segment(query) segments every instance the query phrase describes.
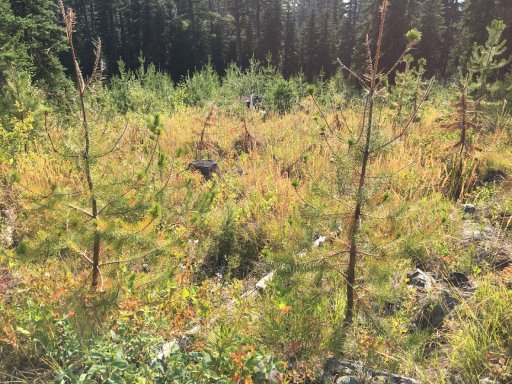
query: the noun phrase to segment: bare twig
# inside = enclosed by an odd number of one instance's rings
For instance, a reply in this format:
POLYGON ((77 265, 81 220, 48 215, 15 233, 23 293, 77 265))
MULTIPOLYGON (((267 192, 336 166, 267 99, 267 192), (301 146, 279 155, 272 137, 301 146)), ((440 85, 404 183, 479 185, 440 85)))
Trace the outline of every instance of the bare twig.
POLYGON ((419 111, 426 100, 429 94, 435 78, 433 77, 430 81, 420 101, 416 107, 411 114, 405 126, 400 133, 384 144, 372 149, 370 152, 373 153, 383 148, 388 146, 398 140, 405 135, 411 126, 419 111))
POLYGON ((142 259, 154 253, 159 252, 162 250, 160 249, 155 249, 153 250, 148 252, 142 255, 132 258, 125 260, 119 260, 107 262, 100 264, 99 267, 101 267, 118 264, 131 262, 134 261, 142 259))
POLYGON ((91 218, 95 218, 92 214, 84 209, 81 208, 70 204, 67 204, 68 207, 72 209, 76 210, 82 213, 91 218))

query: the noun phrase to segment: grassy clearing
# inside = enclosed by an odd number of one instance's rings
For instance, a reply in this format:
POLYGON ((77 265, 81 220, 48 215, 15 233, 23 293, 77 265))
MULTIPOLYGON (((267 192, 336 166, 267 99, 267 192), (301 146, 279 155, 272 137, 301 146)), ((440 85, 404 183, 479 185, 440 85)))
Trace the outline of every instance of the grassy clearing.
MULTIPOLYGON (((253 112, 245 116, 248 132, 263 143, 255 152, 243 153, 235 145, 245 131, 239 117, 220 111, 208 122, 206 141, 212 143, 204 157, 217 159, 223 176, 206 182, 187 169, 210 108, 183 108, 171 115, 161 115, 160 151, 168 157, 172 176, 160 201, 162 209, 156 220, 148 215, 115 222, 115 231, 97 224, 114 239, 102 256, 108 261, 123 259, 122 232, 150 232, 152 241, 164 249, 160 255, 104 268, 100 293, 91 293, 87 286, 90 272, 76 248, 88 241, 83 218, 57 195, 82 189, 83 183, 72 160, 59 158, 48 152, 45 144, 34 145, 31 153, 18 157, 16 182, 26 234, 17 248, 3 253, 2 264, 18 283, 2 300, 2 370, 35 381, 94 365, 109 366, 110 358, 132 365, 147 360, 160 340, 169 340, 200 324, 203 330, 187 349, 217 352, 231 342, 234 350, 213 364, 217 373, 225 370, 234 381, 251 372, 250 363, 239 366, 249 371, 236 373, 236 359, 255 353, 263 345, 267 352, 298 367, 305 360, 313 371, 328 354, 340 354, 372 366, 442 383, 458 372, 465 382, 491 376, 505 378, 510 374, 511 322, 510 291, 503 281, 472 266, 470 250, 458 248, 462 219, 460 207, 443 196, 446 173, 444 159, 455 137, 443 127, 453 118, 431 101, 410 134, 371 162, 373 171, 382 176, 383 193, 372 198, 373 212, 362 229, 370 240, 368 255, 362 255, 357 282, 358 315, 356 325, 347 331, 340 328, 344 306, 344 256, 332 256, 344 243, 343 233, 320 248, 310 248, 316 236, 328 234, 343 224, 343 203, 333 198, 341 180, 328 145, 342 153, 350 136, 339 130, 336 140, 326 139, 316 121, 318 113, 310 97, 293 114, 262 116, 253 112), (474 296, 458 307, 456 314, 441 331, 411 331, 409 326, 416 310, 417 299, 405 276, 417 266, 442 275, 456 270, 475 275, 478 288, 474 296), (245 287, 273 268, 280 272, 266 293, 251 299, 237 300, 245 287), (133 336, 133 350, 123 344, 133 336), (85 360, 76 357, 83 353, 93 356, 85 360), (121 358, 115 347, 123 345, 121 358), (372 255, 371 244, 378 253, 372 255)), ((132 133, 120 152, 97 168, 95 176, 138 173, 133 164, 146 161, 149 155, 144 143, 145 118, 135 113, 111 124, 120 128, 126 121, 132 133)), ((504 141, 499 148, 491 145, 496 134, 480 136, 482 166, 507 172, 512 155, 511 147, 504 141)), ((357 123, 360 107, 353 105, 343 111, 349 125, 357 123)), ((498 183, 487 198, 492 201, 497 191, 511 199, 498 183)), ((118 372, 140 376, 139 368, 124 368, 118 372)), ((478 203, 484 196, 477 189, 468 199, 478 203)), ((326 117, 331 124, 340 116, 330 113, 326 117)), ((72 127, 63 134, 74 137, 72 127)), ((382 135, 391 128, 383 123, 382 135)), ((109 130, 113 136, 119 128, 109 130)))
POLYGON ((508 111, 496 103, 474 103, 478 113, 470 116, 457 87, 435 84, 424 104, 422 95, 432 84, 423 81, 422 61, 413 69, 413 57, 405 56, 406 67, 392 87, 374 73, 370 97, 349 87, 341 73, 312 87, 299 76, 286 80, 274 69, 253 63, 244 73, 233 66, 221 81, 209 66, 177 86, 150 66, 134 74, 123 72, 106 86, 94 80, 78 87, 78 98, 67 97, 65 105, 45 104, 32 92, 20 92, 38 106, 12 117, 9 133, 1 137, 5 150, 1 157, 2 210, 16 213, 16 241, 0 255, 0 372, 5 378, 30 382, 203 383, 311 382, 328 356, 341 356, 369 367, 416 377, 426 382, 475 382, 484 377, 507 381, 511 376, 510 283, 510 181, 512 150, 508 111), (215 159, 221 172, 208 179, 188 166, 197 159, 215 159), (356 258, 354 322, 347 326, 350 304, 349 253, 356 258), (431 289, 414 287, 410 275, 418 268, 431 274, 437 282, 431 289), (246 90, 264 95, 262 110, 247 110, 239 98, 246 90), (469 287, 455 289, 448 284, 454 273, 468 278, 469 287), (254 284, 272 270, 274 274, 262 292, 254 294, 254 284), (477 214, 463 214, 462 203, 475 203, 477 214), (441 312, 443 322, 431 320, 441 312))

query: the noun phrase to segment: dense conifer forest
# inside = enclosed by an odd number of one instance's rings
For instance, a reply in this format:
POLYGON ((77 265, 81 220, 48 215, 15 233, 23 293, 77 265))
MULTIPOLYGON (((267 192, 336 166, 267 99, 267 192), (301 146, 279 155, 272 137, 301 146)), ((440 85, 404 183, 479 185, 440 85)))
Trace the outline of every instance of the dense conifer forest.
MULTIPOLYGON (((301 73, 310 81, 333 75, 338 68, 336 60, 341 59, 345 64, 359 68, 364 67, 366 52, 364 45, 367 34, 375 38, 378 26, 380 1, 370 0, 295 0, 291 1, 275 0, 151 0, 147 1, 133 0, 68 0, 65 5, 73 8, 77 15, 75 42, 84 71, 91 71, 94 61, 94 40, 101 39, 103 44, 102 55, 107 75, 119 74, 121 60, 128 70, 137 70, 142 59, 179 81, 208 64, 220 75, 224 75, 231 62, 247 69, 252 58, 265 63, 269 62, 280 70, 286 78, 301 73)), ((512 11, 508 0, 395 0, 390 5, 387 18, 392 21, 386 30, 383 45, 383 66, 389 66, 406 41, 405 33, 413 28, 418 29, 424 37, 415 50, 415 56, 426 59, 426 73, 445 80, 458 75, 459 68, 466 63, 475 43, 483 44, 487 37, 486 28, 493 19, 502 19, 509 27, 512 21, 512 11)), ((2 45, 4 53, 19 65, 36 69, 36 79, 52 81, 60 68, 59 60, 68 68, 70 63, 59 28, 60 24, 58 6, 54 0, 43 0, 36 2, 3 0, 2 5, 2 45)), ((508 54, 512 54, 512 33, 509 28, 504 33, 508 54)))
POLYGON ((512 377, 512 0, 0 0, 0 383, 7 383, 340 384, 508 384, 512 377))

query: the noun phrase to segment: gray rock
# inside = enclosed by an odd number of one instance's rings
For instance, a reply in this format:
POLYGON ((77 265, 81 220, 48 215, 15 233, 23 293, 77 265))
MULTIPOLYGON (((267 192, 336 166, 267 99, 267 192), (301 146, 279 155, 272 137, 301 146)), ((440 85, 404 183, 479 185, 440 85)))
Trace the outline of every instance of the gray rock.
POLYGON ((454 307, 459 304, 459 300, 455 298, 447 291, 443 291, 434 296, 426 299, 416 317, 415 324, 418 329, 434 328, 438 328, 454 307))
POLYGON ((459 272, 452 272, 448 278, 448 282, 452 285, 459 288, 465 288, 469 286, 470 285, 468 276, 463 273, 459 272))
POLYGON ((158 353, 157 358, 161 360, 165 360, 167 358, 172 354, 178 352, 180 349, 180 347, 177 340, 175 339, 170 341, 161 343, 162 344, 157 345, 155 349, 158 353))
POLYGON ((497 183, 501 182, 507 178, 507 176, 506 172, 500 169, 492 168, 488 169, 487 169, 481 182, 486 183, 497 183))
POLYGON ((7 248, 12 248, 15 244, 15 231, 17 223, 17 218, 14 209, 0 207, 0 246, 7 248))
POLYGON ((475 262, 479 265, 487 266, 496 271, 500 271, 512 265, 512 243, 508 237, 499 229, 491 225, 488 221, 478 222, 474 220, 466 220, 463 224, 461 244, 464 247, 472 246, 477 249, 473 257, 475 262))
POLYGON ((337 379, 336 384, 360 384, 360 381, 356 378, 352 376, 342 376, 337 379))
POLYGON ((419 384, 418 380, 382 371, 377 371, 359 364, 354 363, 335 358, 329 358, 325 363, 323 373, 320 379, 320 383, 329 383, 333 382, 340 383, 352 383, 356 384, 361 382, 353 376, 368 378, 372 378, 373 382, 397 384, 419 384), (333 381, 337 377, 337 381, 333 381))
POLYGON ((329 377, 343 375, 351 375, 363 367, 360 365, 339 359, 335 358, 329 358, 324 365, 324 377, 329 377))
POLYGON ((257 289, 262 290, 266 289, 267 285, 274 277, 274 271, 271 271, 256 283, 255 286, 257 289))
MULTIPOLYGON (((165 360, 170 356, 191 345, 193 340, 190 336, 185 335, 181 337, 168 341, 159 344, 155 347, 155 351, 159 360, 165 360)), ((186 333, 192 334, 190 331, 186 333)))
POLYGON ((313 246, 314 248, 320 247, 326 242, 327 238, 326 236, 320 236, 314 241, 313 246))
POLYGON ((463 224, 461 237, 463 245, 467 245, 471 243, 479 242, 491 236, 493 229, 489 226, 482 226, 479 222, 472 220, 465 220, 463 224))
POLYGON ((270 373, 267 379, 269 383, 282 383, 283 381, 283 374, 275 369, 273 369, 270 373))
POLYGON ((471 204, 463 204, 464 215, 465 214, 475 214, 476 210, 476 209, 475 205, 471 204))
POLYGON ((435 282, 434 278, 429 275, 425 272, 419 269, 418 268, 415 272, 407 276, 409 285, 412 285, 423 288, 428 291, 431 290, 435 282))
POLYGON ((479 379, 479 384, 500 384, 500 382, 492 380, 492 379, 489 378, 479 379))
POLYGON ((242 99, 242 100, 246 105, 248 109, 253 110, 260 106, 263 101, 263 97, 259 95, 255 94, 252 94, 243 98, 242 99))
POLYGON ((20 282, 20 278, 13 275, 11 271, 7 268, 5 268, 0 265, 0 294, 4 299, 12 294, 14 289, 20 282))
POLYGON ((181 349, 184 349, 191 345, 193 341, 191 337, 187 336, 183 336, 183 337, 178 338, 176 342, 181 349))

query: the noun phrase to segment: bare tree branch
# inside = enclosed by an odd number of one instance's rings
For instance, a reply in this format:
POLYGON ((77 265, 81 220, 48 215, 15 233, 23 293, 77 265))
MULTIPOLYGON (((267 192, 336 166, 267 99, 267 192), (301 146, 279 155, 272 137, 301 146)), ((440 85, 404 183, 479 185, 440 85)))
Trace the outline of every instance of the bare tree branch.
POLYGON ((160 249, 155 249, 153 250, 148 252, 142 255, 132 258, 125 260, 121 260, 113 261, 102 263, 98 266, 100 267, 124 263, 126 263, 137 260, 142 259, 154 253, 159 252, 162 250, 160 249))
POLYGON ((78 211, 82 213, 91 218, 95 218, 92 214, 81 208, 70 204, 67 204, 68 207, 78 211))
POLYGON ((405 135, 411 126, 414 120, 422 106, 426 100, 430 92, 432 86, 435 79, 436 78, 432 77, 427 88, 420 101, 416 107, 411 114, 404 128, 400 133, 390 140, 384 144, 372 149, 369 153, 374 153, 379 150, 389 145, 398 140, 405 135))

